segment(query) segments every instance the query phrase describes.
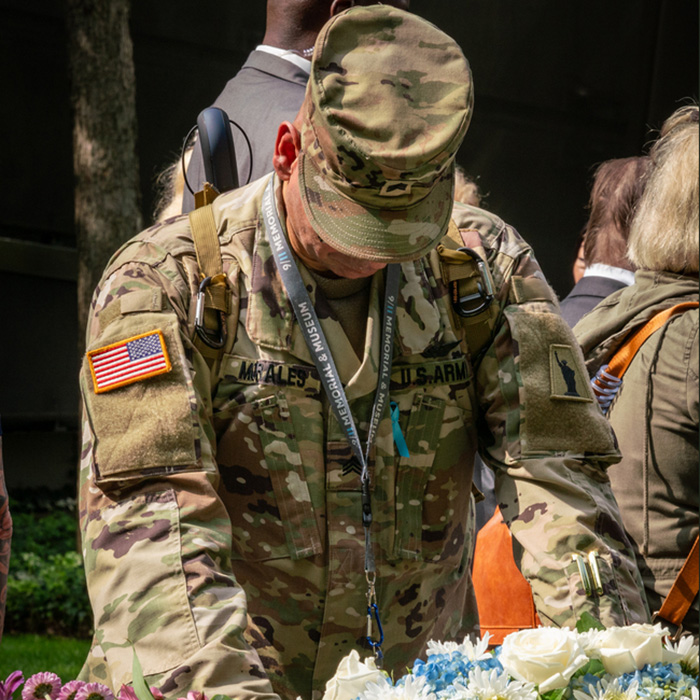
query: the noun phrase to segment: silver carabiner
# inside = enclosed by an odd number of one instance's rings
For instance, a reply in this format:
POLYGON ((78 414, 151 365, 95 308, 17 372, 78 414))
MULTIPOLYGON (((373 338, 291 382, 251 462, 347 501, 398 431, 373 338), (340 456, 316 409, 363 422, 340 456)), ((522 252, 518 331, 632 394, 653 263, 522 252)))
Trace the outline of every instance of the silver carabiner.
POLYGON ((473 249, 465 247, 460 247, 457 251, 467 253, 476 263, 480 277, 480 281, 477 281, 477 292, 473 294, 458 296, 458 281, 453 282, 455 292, 455 296, 452 301, 453 308, 458 315, 467 318, 478 315, 489 307, 494 297, 494 291, 486 264, 478 254, 473 249), (479 300, 480 302, 477 307, 464 306, 479 300))
POLYGON ((220 349, 225 345, 227 337, 226 321, 224 312, 218 311, 218 337, 214 337, 204 325, 205 299, 206 288, 211 284, 212 277, 205 277, 199 285, 196 301, 195 316, 195 331, 205 344, 214 349, 220 349))

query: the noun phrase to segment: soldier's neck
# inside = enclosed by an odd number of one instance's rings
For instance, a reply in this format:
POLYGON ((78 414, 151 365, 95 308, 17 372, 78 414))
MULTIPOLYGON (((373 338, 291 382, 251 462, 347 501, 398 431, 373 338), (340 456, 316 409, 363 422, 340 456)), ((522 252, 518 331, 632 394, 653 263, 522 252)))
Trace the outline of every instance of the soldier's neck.
POLYGON ((311 274, 339 322, 359 359, 363 359, 367 319, 372 278, 346 279, 336 277, 332 278, 309 269, 311 274))

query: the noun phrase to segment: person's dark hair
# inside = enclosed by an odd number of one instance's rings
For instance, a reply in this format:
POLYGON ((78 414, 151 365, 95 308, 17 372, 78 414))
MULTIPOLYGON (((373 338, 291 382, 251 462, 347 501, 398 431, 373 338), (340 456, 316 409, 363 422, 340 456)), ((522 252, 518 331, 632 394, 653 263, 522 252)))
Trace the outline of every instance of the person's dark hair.
POLYGON ((627 244, 630 226, 637 203, 643 193, 650 161, 648 156, 639 156, 605 161, 596 168, 589 201, 590 215, 584 231, 584 257, 586 266, 599 263, 634 271, 634 266, 627 257, 627 244))

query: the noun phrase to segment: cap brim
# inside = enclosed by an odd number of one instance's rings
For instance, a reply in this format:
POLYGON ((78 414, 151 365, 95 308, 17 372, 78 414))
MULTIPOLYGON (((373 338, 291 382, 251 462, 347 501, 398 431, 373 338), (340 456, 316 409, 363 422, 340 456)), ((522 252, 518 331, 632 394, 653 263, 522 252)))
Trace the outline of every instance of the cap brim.
MULTIPOLYGON (((437 243, 447 230, 453 206, 453 166, 448 167, 445 173, 420 202, 404 209, 372 208, 363 206, 336 191, 317 169, 312 159, 305 157, 303 151, 299 153, 299 186, 306 215, 319 237, 337 250, 349 256, 378 262, 391 263, 414 260, 428 253, 437 243)), ((392 197, 386 197, 389 204, 392 197)))

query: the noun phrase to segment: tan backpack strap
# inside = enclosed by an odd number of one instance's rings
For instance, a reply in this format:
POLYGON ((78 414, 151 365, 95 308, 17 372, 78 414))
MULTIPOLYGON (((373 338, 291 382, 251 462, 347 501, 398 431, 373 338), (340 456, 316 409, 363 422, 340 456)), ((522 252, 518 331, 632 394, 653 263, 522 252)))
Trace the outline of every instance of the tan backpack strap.
POLYGON ((189 212, 189 217, 195 251, 200 273, 200 284, 198 292, 195 319, 195 329, 200 340, 199 346, 202 350, 202 342, 208 349, 220 350, 226 342, 226 324, 225 317, 229 310, 229 291, 223 267, 217 229, 211 205, 210 204, 189 212))
POLYGON ((674 315, 699 306, 698 301, 689 301, 680 303, 658 313, 639 329, 631 334, 606 366, 601 367, 591 381, 593 391, 604 412, 608 409, 620 385, 623 376, 637 352, 649 337, 663 326, 674 315))
POLYGON ((688 612, 693 601, 697 595, 700 588, 700 563, 698 558, 699 550, 699 538, 696 537, 690 552, 676 578, 660 609, 652 615, 654 620, 660 618, 679 628, 673 637, 679 638, 682 631, 682 622, 688 612))
POLYGON ((195 250, 200 272, 200 282, 206 278, 211 278, 211 282, 206 287, 205 300, 205 308, 213 309, 228 313, 228 299, 226 279, 224 274, 217 229, 211 205, 208 205, 194 210, 189 213, 190 223, 195 250))

